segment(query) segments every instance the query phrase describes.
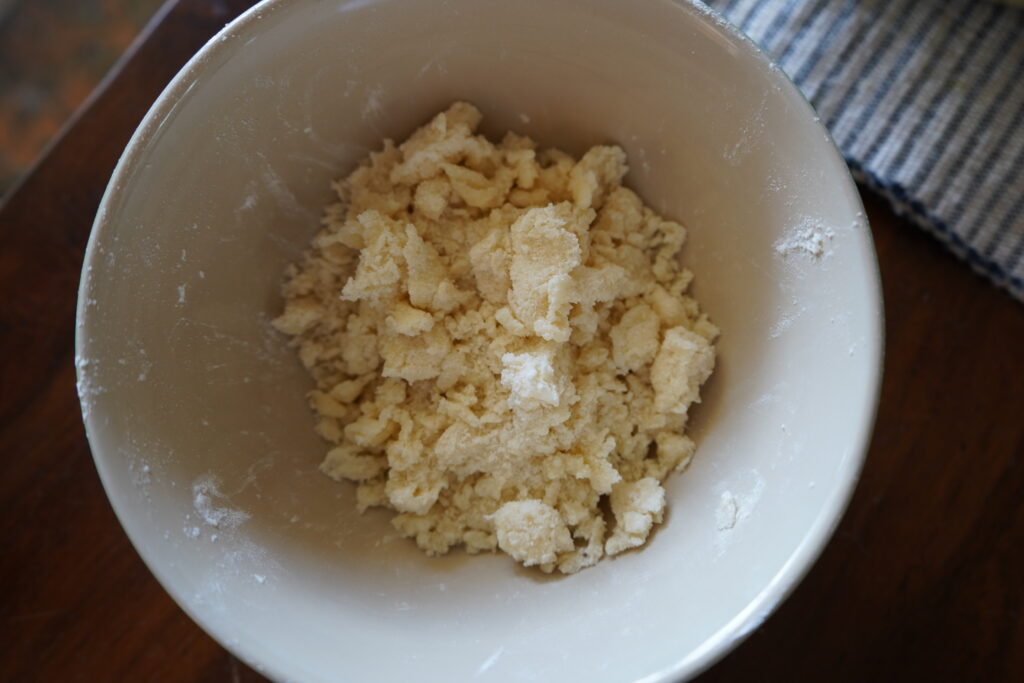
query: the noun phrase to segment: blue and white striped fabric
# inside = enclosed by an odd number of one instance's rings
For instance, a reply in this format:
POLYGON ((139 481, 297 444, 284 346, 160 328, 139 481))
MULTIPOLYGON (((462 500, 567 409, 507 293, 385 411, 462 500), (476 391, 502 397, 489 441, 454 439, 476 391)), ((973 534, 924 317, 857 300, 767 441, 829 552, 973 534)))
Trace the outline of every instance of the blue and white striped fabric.
POLYGON ((708 4, 738 26, 778 62, 817 109, 858 180, 887 198, 896 210, 935 235, 980 272, 1024 302, 1024 10, 982 0, 706 0, 708 4))

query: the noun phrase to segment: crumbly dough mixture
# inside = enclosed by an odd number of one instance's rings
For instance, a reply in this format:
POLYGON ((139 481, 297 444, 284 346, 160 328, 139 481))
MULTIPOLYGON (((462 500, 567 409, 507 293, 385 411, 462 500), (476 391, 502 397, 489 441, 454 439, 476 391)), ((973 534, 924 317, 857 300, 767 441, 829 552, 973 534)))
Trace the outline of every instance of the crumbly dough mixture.
POLYGON ((429 554, 441 554, 460 544, 470 553, 499 548, 524 565, 571 573, 645 542, 654 524, 661 522, 666 501, 661 481, 688 463, 696 446, 684 433, 688 410, 714 367, 716 329, 686 292, 693 275, 676 260, 686 234, 682 225, 658 216, 620 182, 628 169, 622 148, 595 146, 578 160, 556 149, 538 150, 533 140, 509 132, 498 145, 475 133, 482 116, 471 104, 455 103, 397 147, 390 141, 335 187, 340 201, 327 208, 322 228, 302 262, 289 268, 283 290, 287 305, 273 325, 290 336, 317 387, 309 395, 320 435, 332 445, 320 468, 333 479, 356 481, 358 509, 381 505, 397 511, 392 524, 429 554))

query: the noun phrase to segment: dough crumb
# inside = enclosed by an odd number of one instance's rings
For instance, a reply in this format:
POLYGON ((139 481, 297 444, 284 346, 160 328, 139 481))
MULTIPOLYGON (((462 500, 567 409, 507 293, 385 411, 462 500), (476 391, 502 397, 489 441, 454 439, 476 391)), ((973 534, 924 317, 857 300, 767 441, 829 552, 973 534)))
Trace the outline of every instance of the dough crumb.
POLYGON ((430 555, 442 554, 459 545, 470 553, 500 550, 525 566, 570 574, 644 543, 665 514, 664 478, 688 465, 697 446, 684 433, 688 412, 714 367, 717 330, 687 291, 693 276, 677 258, 687 235, 683 226, 657 215, 621 183, 628 170, 625 152, 617 146, 595 146, 578 159, 556 149, 539 150, 531 139, 510 133, 496 143, 476 133, 483 115, 469 103, 455 103, 397 146, 390 140, 334 186, 337 196, 307 254, 286 272, 283 311, 272 324, 289 337, 316 385, 308 396, 318 434, 329 443, 320 470, 335 480, 355 483, 357 508, 384 507, 394 510, 393 526, 430 555))
POLYGON ((575 549, 569 529, 556 509, 537 499, 505 502, 493 516, 496 532, 498 547, 526 566, 538 565, 550 572, 560 553, 575 549))

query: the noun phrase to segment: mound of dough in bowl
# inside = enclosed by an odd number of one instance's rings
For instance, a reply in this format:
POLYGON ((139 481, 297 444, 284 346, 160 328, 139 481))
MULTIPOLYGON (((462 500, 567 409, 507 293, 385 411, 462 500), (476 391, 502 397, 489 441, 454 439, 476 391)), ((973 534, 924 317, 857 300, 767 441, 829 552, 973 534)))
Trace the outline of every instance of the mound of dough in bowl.
POLYGON ((532 140, 509 132, 498 145, 475 133, 482 117, 474 106, 456 102, 397 147, 389 140, 335 187, 340 201, 326 209, 323 225, 301 263, 289 267, 283 289, 286 305, 274 325, 292 339, 317 388, 308 394, 320 435, 332 445, 320 468, 333 479, 355 481, 358 509, 381 505, 397 512, 392 524, 431 555, 462 545, 471 553, 498 548, 525 565, 571 573, 643 543, 664 514, 664 477, 688 464, 696 446, 684 433, 688 410, 714 367, 716 328, 685 293, 693 275, 677 261, 686 233, 682 225, 658 216, 621 182, 628 169, 622 148, 595 146, 578 160, 556 149, 538 150, 532 140))

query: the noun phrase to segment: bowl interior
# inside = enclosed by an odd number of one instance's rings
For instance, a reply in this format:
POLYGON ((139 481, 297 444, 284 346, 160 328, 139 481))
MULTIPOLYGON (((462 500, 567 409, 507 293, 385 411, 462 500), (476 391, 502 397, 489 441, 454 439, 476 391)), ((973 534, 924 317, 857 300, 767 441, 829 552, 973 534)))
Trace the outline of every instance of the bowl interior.
POLYGON ((397 680, 412 673, 425 682, 471 678, 615 681, 693 674, 757 624, 809 567, 837 521, 857 476, 873 417, 880 359, 880 304, 873 248, 855 189, 829 138, 793 87, 744 40, 697 7, 669 2, 448 0, 442 3, 302 1, 261 4, 208 45, 159 100, 134 139, 110 185, 90 243, 79 306, 78 360, 83 409, 98 468, 124 527, 157 577, 202 626, 258 668, 285 679, 397 680), (489 135, 512 129, 578 154, 592 144, 618 142, 630 156, 628 183, 655 209, 689 226, 685 258, 696 274, 695 294, 722 331, 718 367, 691 422, 700 449, 689 471, 668 479, 669 517, 646 546, 568 578, 548 578, 499 556, 429 558, 392 532, 386 512, 355 513, 352 487, 334 483, 316 471, 324 451, 303 398, 311 383, 269 320, 279 312, 281 271, 303 251, 331 194, 329 185, 387 137, 398 140, 457 98, 480 106, 489 135))

